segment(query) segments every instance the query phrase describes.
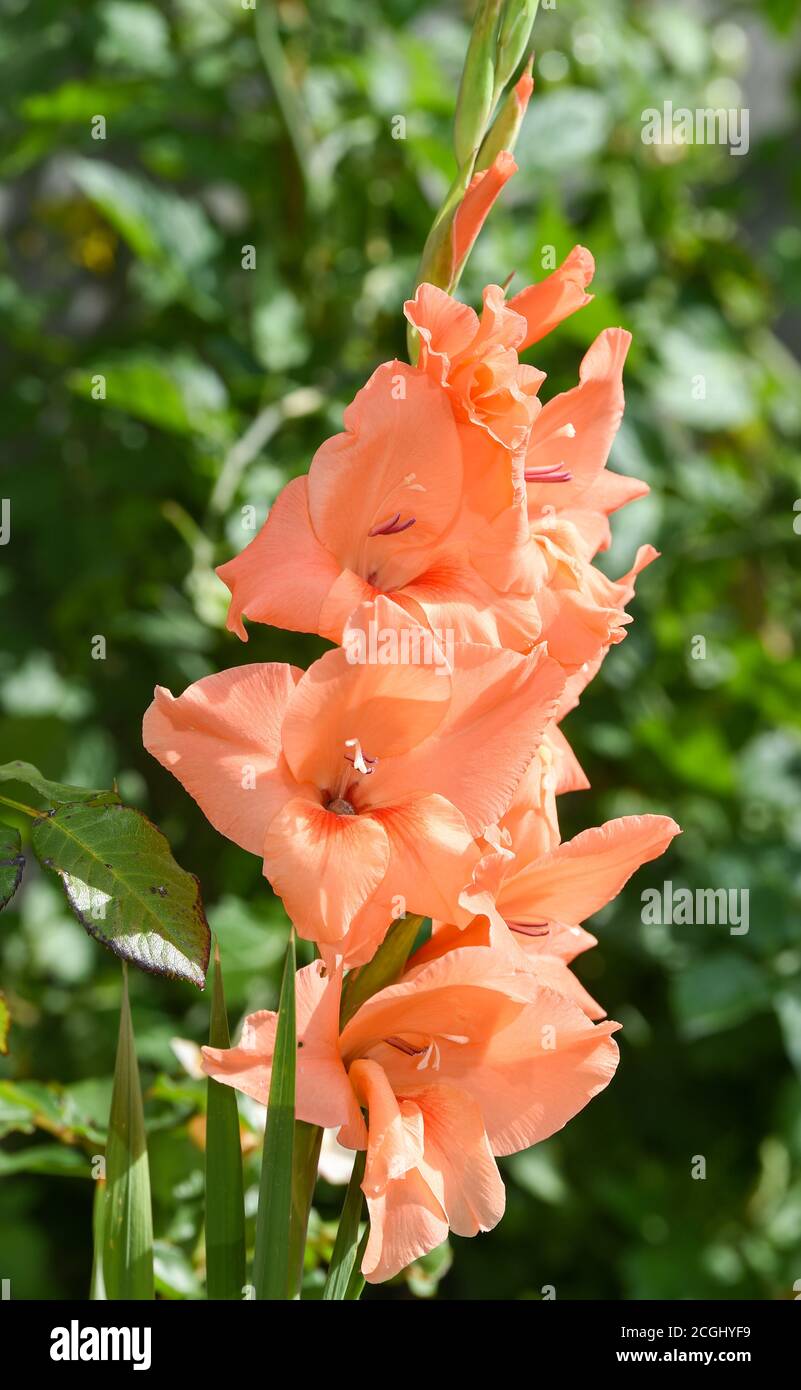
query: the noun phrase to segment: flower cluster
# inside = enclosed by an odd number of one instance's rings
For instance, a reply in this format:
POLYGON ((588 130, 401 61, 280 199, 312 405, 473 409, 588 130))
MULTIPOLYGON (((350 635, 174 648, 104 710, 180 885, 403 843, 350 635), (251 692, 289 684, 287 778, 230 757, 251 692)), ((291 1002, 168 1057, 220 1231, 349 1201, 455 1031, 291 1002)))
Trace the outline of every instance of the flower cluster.
MULTIPOLYGON (((630 336, 620 328, 601 332, 581 363, 578 386, 542 404, 543 374, 518 356, 586 302, 593 258, 578 246, 552 275, 509 300, 497 285, 486 288, 481 315, 428 283, 405 309, 420 348, 415 366, 396 361, 380 366, 344 414, 345 431, 321 445, 307 474, 286 485, 254 542, 219 571, 231 593, 228 627, 246 639, 243 618, 320 635, 338 644, 305 672, 280 663, 253 664, 206 677, 177 698, 160 688, 145 718, 144 744, 184 785, 219 831, 263 859, 264 871, 301 936, 316 943, 320 958, 297 974, 298 1041, 297 1116, 308 1123, 338 1129, 341 1144, 367 1153, 363 1183, 371 1227, 362 1269, 369 1280, 385 1280, 446 1237, 490 1229, 503 1213, 504 1191, 494 1158, 528 1147, 561 1127, 610 1081, 617 1063, 616 1029, 569 968, 573 958, 596 943, 581 924, 616 895, 638 866, 660 854, 679 828, 665 816, 626 816, 561 843, 556 797, 588 784, 558 725, 613 645, 623 638, 636 573, 656 555, 643 547, 630 573, 612 582, 592 562, 610 542, 609 514, 648 489, 605 465, 623 410, 622 371, 630 336), (432 920, 432 931, 397 979, 351 1012, 341 1006, 346 973, 372 960, 392 923, 408 913, 432 920)), ((267 1103, 277 1016, 263 1012, 247 1018, 238 1047, 204 1050, 207 1073, 267 1103)))

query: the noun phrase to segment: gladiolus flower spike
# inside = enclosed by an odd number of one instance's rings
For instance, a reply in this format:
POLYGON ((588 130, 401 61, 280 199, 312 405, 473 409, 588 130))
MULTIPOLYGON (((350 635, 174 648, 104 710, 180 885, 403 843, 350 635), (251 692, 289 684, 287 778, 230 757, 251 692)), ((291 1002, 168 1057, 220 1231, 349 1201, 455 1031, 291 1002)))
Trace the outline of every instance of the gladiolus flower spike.
MULTIPOLYGON (((536 3, 484 0, 479 9, 459 101, 456 142, 459 174, 423 259, 432 270, 405 305, 416 360, 380 365, 345 412, 343 432, 321 443, 306 474, 287 483, 254 541, 217 571, 231 593, 227 627, 247 641, 246 620, 319 635, 335 645, 306 671, 282 663, 248 664, 202 678, 177 697, 159 688, 144 720, 144 745, 182 784, 220 832, 257 857, 299 935, 315 944, 318 959, 296 973, 296 1118, 315 1132, 330 1128, 359 1158, 328 1288, 344 1298, 355 1256, 362 1192, 370 1224, 361 1246, 361 1274, 371 1282, 389 1279, 454 1233, 467 1236, 493 1228, 503 1213, 504 1189, 495 1159, 538 1142, 566 1124, 609 1084, 618 1065, 617 1029, 571 968, 575 958, 598 944, 585 923, 618 894, 634 871, 664 851, 679 828, 668 816, 625 816, 562 841, 557 799, 589 785, 561 727, 612 646, 624 640, 636 576, 657 554, 644 545, 628 573, 613 581, 593 561, 610 543, 610 514, 648 492, 644 483, 606 467, 624 407, 622 377, 630 334, 608 327, 587 347, 574 387, 555 395, 544 392, 545 373, 519 357, 589 302, 594 258, 578 245, 552 274, 509 298, 498 284, 487 286, 479 313, 450 293, 491 204, 515 167, 510 151, 531 92, 529 69, 503 94, 526 50, 536 3)), ((277 1015, 262 1010, 247 1017, 236 1046, 203 1048, 207 1075, 266 1105, 276 1056, 277 1015)))

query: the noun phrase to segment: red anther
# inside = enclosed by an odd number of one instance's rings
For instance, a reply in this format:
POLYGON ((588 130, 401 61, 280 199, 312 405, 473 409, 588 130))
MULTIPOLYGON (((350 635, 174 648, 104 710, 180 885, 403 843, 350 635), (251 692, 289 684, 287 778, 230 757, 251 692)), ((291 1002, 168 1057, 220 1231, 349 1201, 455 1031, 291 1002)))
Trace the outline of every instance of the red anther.
POLYGON ((562 464, 558 463, 542 469, 533 468, 525 470, 524 475, 526 482, 535 483, 541 482, 546 483, 556 483, 569 481, 573 478, 571 473, 563 468, 562 464))
POLYGON ((368 533, 368 537, 374 537, 384 535, 394 535, 399 534, 408 529, 415 524, 417 518, 413 517, 404 522, 400 522, 400 512, 397 512, 393 517, 373 528, 368 533))
POLYGON ((510 929, 516 933, 530 937, 540 937, 548 934, 549 930, 548 922, 544 921, 529 924, 514 922, 506 922, 510 929))
POLYGON ((427 1051, 426 1047, 422 1046, 416 1046, 400 1038, 394 1036, 384 1039, 385 1043, 409 1056, 415 1056, 427 1051))

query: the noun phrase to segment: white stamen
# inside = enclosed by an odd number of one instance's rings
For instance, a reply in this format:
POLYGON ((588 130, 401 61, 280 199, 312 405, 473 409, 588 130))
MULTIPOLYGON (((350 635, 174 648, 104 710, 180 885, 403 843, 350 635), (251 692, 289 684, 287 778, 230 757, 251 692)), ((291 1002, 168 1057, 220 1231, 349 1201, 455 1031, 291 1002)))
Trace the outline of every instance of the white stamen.
POLYGON ((346 748, 353 749, 353 757, 352 761, 355 770, 365 775, 371 774, 374 770, 373 766, 369 766, 368 763, 372 764, 377 760, 373 759, 366 759, 362 751, 360 741, 356 738, 345 739, 345 744, 346 748))
MULTIPOLYGON (((415 1069, 419 1071, 426 1069, 430 1064, 434 1071, 440 1070, 441 1060, 441 1054, 439 1045, 436 1038, 432 1037, 427 1047, 415 1069)), ((466 1044, 470 1041, 469 1037, 460 1035, 440 1034, 441 1039, 457 1044, 466 1044)))

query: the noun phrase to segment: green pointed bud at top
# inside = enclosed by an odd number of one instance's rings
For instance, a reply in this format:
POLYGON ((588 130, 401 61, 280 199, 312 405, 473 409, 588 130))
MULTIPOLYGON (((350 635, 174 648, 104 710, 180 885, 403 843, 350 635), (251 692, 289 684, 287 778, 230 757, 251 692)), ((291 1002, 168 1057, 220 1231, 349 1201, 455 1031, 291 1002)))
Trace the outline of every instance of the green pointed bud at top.
POLYGON ((498 33, 496 67, 496 96, 500 93, 513 76, 526 52, 540 0, 505 0, 498 33))
POLYGON ((502 106, 479 151, 474 170, 480 172, 490 167, 502 151, 513 152, 533 88, 532 69, 532 60, 530 60, 516 85, 510 89, 502 106))
POLYGON ((496 75, 496 47, 498 24, 502 0, 480 0, 478 6, 461 80, 454 124, 454 148, 459 168, 469 167, 484 137, 495 104, 497 88, 496 75))

